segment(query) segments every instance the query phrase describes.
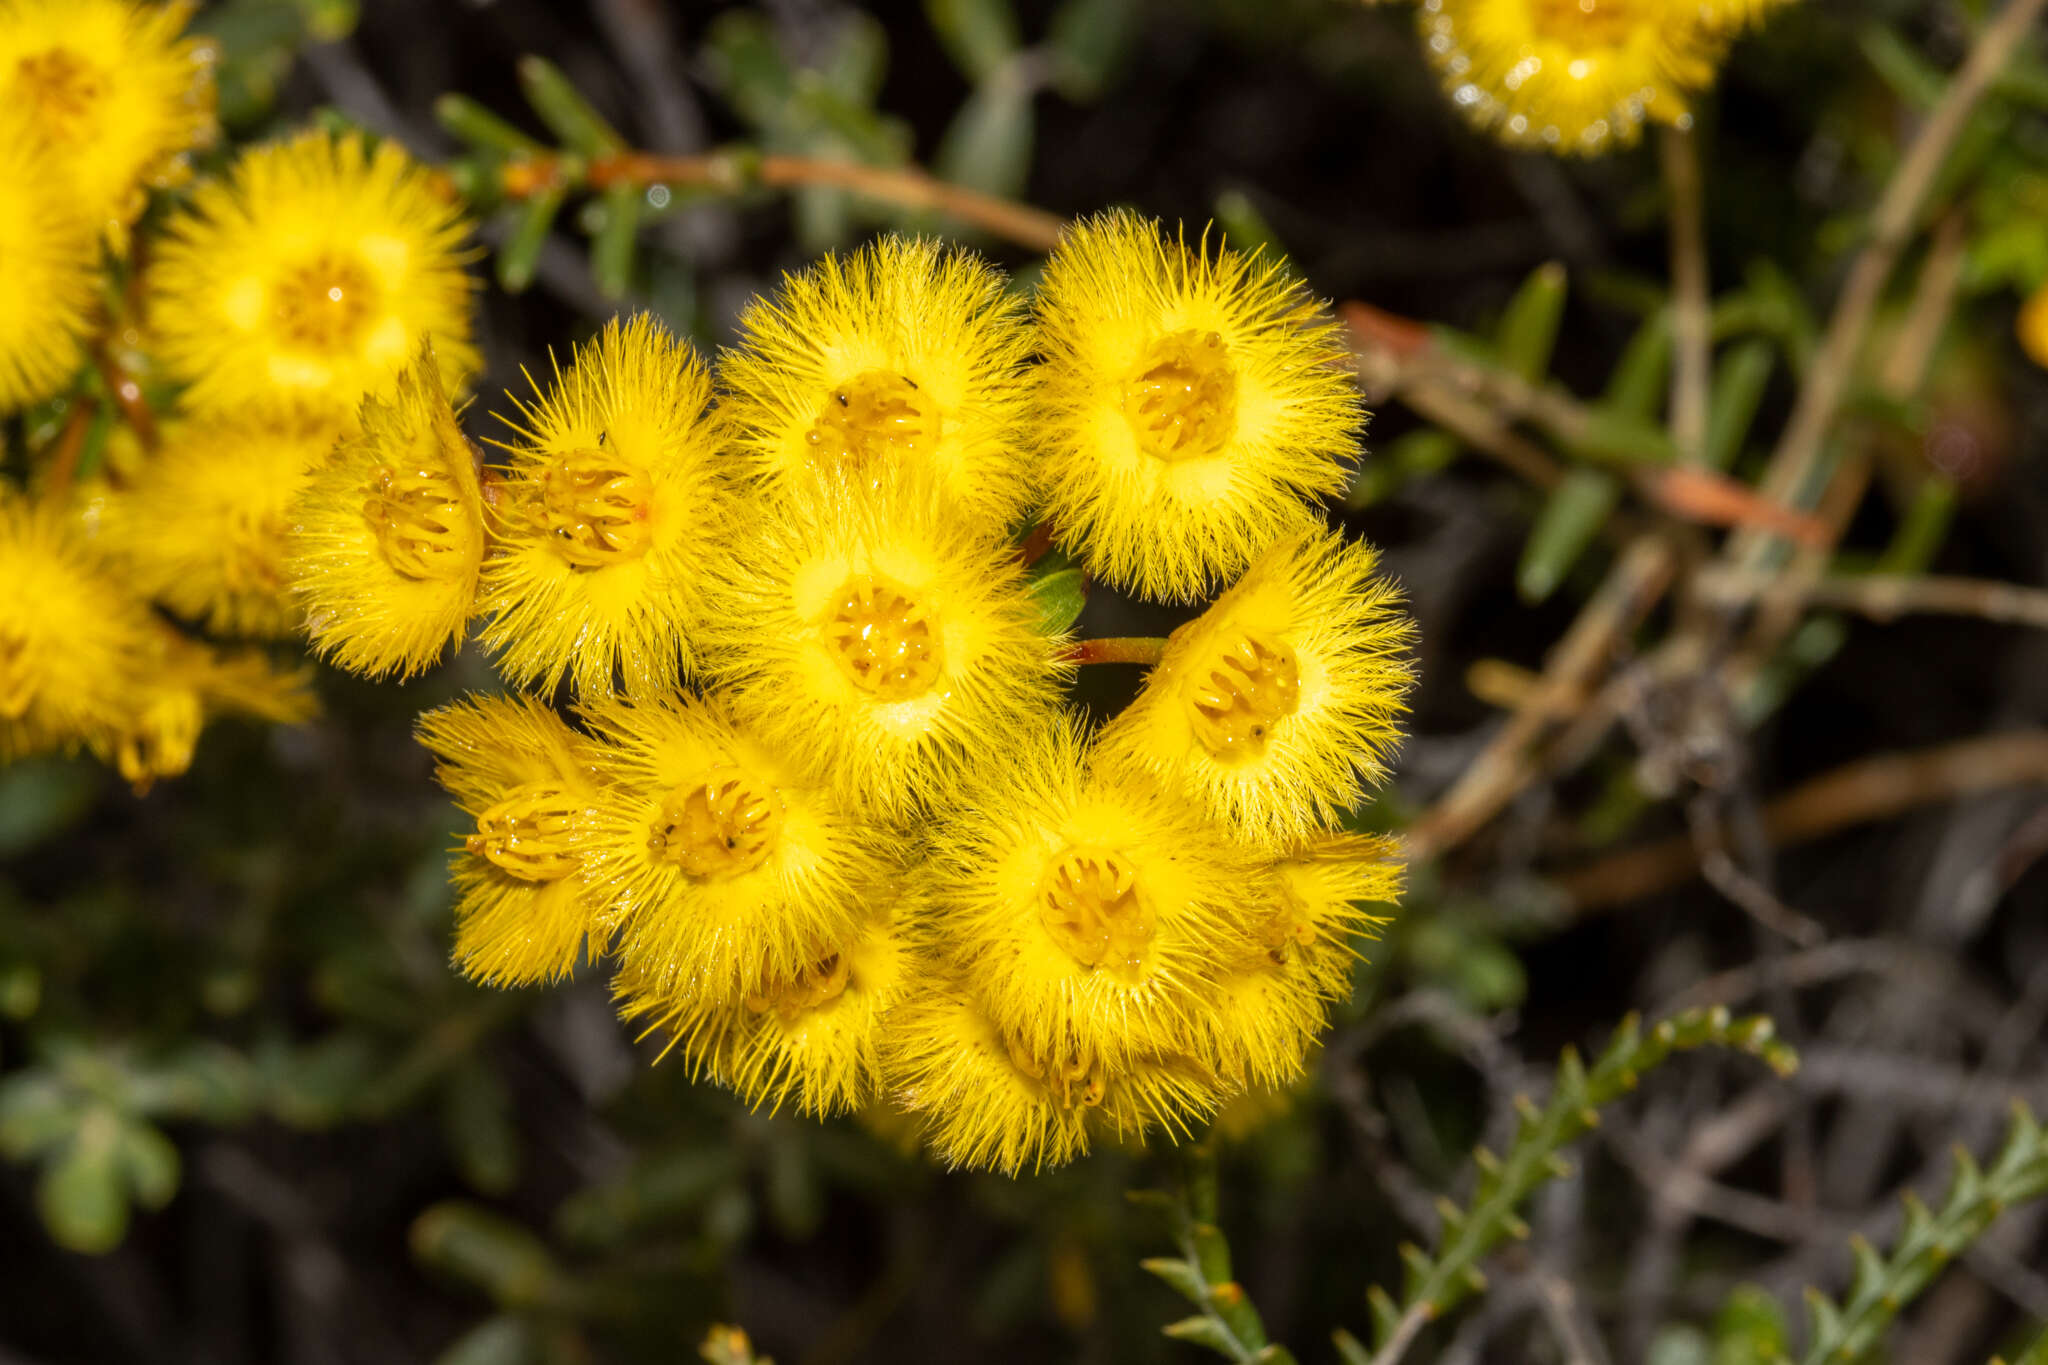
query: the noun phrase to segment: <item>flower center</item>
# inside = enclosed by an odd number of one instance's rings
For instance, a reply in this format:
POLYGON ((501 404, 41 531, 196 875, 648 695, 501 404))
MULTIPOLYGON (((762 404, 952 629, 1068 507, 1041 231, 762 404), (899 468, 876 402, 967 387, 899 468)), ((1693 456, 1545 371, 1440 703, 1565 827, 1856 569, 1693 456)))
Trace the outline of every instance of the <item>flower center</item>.
POLYGON ((810 965, 789 981, 770 988, 765 993, 747 996, 745 1004, 750 1012, 758 1014, 773 1010, 786 1024, 805 1011, 817 1008, 837 998, 845 991, 850 979, 850 962, 844 955, 835 953, 810 965))
POLYGON ((1137 869, 1121 855, 1103 848, 1069 848, 1049 866, 1039 885, 1040 921, 1059 947, 1085 968, 1106 967, 1129 979, 1141 969, 1156 928, 1153 915, 1140 896, 1137 869))
POLYGON ((385 465, 376 470, 362 511, 389 566, 405 577, 421 580, 454 577, 474 563, 479 546, 475 528, 466 511, 460 489, 451 476, 436 469, 416 467, 400 470, 385 465))
POLYGON ((1533 0, 1530 26, 1537 37, 1588 47, 1618 47, 1623 46, 1632 29, 1643 23, 1644 17, 1628 0, 1533 0))
POLYGON ((1283 642, 1240 630, 1226 647, 1220 648, 1196 664, 1182 689, 1191 713, 1196 738, 1214 757, 1227 760, 1253 758, 1263 753, 1276 722, 1295 712, 1299 703, 1299 669, 1295 652, 1283 642))
POLYGON ((1168 462, 1209 457, 1220 452, 1236 430, 1237 380, 1220 334, 1185 330, 1159 338, 1147 351, 1137 375, 1123 384, 1122 407, 1141 451, 1168 462))
POLYGON ((1022 1073, 1042 1086, 1060 1108, 1070 1110, 1079 1107, 1095 1107, 1103 1102, 1106 1085, 1101 1069, 1075 1052, 1046 1061, 1027 1050, 1014 1038, 1006 1034, 1004 1041, 1010 1061, 1022 1073))
POLYGON ((911 593, 876 575, 859 575, 845 583, 822 629, 828 651, 855 686, 889 703, 907 700, 924 694, 937 681, 943 663, 939 625, 934 614, 925 609, 911 593))
POLYGON ((378 288, 369 273, 357 258, 327 251, 284 272, 273 293, 273 317, 278 330, 291 345, 304 350, 332 353, 352 350, 359 344, 378 306, 378 288))
POLYGON ((678 864, 690 876, 701 879, 736 876, 761 864, 775 847, 783 821, 784 803, 777 789, 744 770, 727 767, 712 770, 703 777, 675 789, 664 802, 650 833, 649 846, 654 855, 678 864))
POLYGON ((870 370, 833 389, 805 437, 820 459, 871 462, 887 456, 928 452, 938 441, 942 424, 937 406, 913 380, 891 371, 870 370))
POLYGON ((477 817, 478 832, 465 838, 466 851, 484 857, 510 875, 526 881, 554 882, 576 871, 581 863, 576 851, 588 810, 565 786, 543 781, 522 784, 477 817))
POLYGON ((640 470, 601 447, 571 450, 555 457, 540 474, 542 523, 557 554, 575 568, 592 569, 640 558, 652 542, 652 483, 640 470))
POLYGON ((120 740, 116 756, 119 773, 140 794, 145 794, 157 778, 177 776, 189 770, 203 722, 201 700, 194 690, 182 687, 164 691, 151 698, 120 740))
POLYGON ((65 47, 56 47, 20 58, 16 66, 17 87, 25 103, 33 107, 38 126, 53 141, 74 143, 84 140, 86 122, 95 105, 103 98, 107 85, 97 67, 65 47))
POLYGON ((27 635, 0 622, 0 719, 16 720, 25 715, 33 701, 40 679, 32 665, 27 635))

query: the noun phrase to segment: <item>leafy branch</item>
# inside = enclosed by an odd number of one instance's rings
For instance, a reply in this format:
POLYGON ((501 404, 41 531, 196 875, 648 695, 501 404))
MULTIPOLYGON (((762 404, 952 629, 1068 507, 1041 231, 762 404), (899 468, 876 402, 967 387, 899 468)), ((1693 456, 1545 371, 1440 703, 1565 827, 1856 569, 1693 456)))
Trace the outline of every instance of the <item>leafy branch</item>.
POLYGON ((1762 1015, 1735 1020, 1724 1007, 1683 1012, 1644 1032, 1636 1015, 1625 1019, 1589 1071, 1574 1048, 1564 1050, 1549 1102, 1540 1109, 1525 1096, 1517 1099, 1520 1123, 1505 1158, 1480 1147, 1474 1153, 1479 1181, 1469 1211, 1443 1199, 1438 1207, 1444 1226, 1434 1255, 1408 1243, 1400 1251, 1407 1271, 1399 1305, 1377 1285, 1370 1292, 1376 1350, 1370 1357, 1355 1338, 1341 1330, 1334 1337, 1346 1365, 1394 1365, 1427 1323, 1442 1316, 1487 1285, 1478 1263, 1507 1238, 1524 1239, 1530 1231, 1516 1210, 1541 1185, 1571 1170, 1559 1151, 1598 1124, 1598 1108, 1633 1090, 1641 1074, 1676 1052, 1707 1046, 1733 1047, 1755 1054, 1780 1074, 1788 1074, 1798 1065, 1794 1052, 1774 1037, 1773 1021, 1762 1015))
POLYGON ((1229 1245, 1217 1224, 1218 1184, 1214 1151, 1203 1144, 1188 1151, 1181 1183, 1172 1191, 1131 1191, 1128 1198, 1165 1209, 1171 1219, 1180 1256, 1147 1259, 1140 1264, 1189 1300, 1201 1312, 1164 1327, 1165 1335, 1204 1347, 1240 1365, 1294 1365, 1295 1357, 1282 1345, 1269 1342, 1262 1319, 1242 1287, 1234 1280, 1229 1245))
MULTIPOLYGON (((1986 1170, 1958 1147, 1949 1191, 1939 1211, 1932 1211, 1910 1191, 1903 1197, 1906 1225, 1888 1257, 1859 1237, 1852 1244, 1855 1268, 1847 1301, 1839 1305, 1817 1290, 1808 1289, 1809 1343, 1801 1365, 1856 1361, 1868 1354, 1903 1307, 1917 1297, 1946 1265, 1969 1246, 2007 1207, 2048 1194, 2048 1133, 2024 1106, 2016 1104, 2012 1126, 2003 1147, 1986 1170)), ((2023 1362, 2048 1357, 2048 1337, 2031 1347, 2023 1362)))

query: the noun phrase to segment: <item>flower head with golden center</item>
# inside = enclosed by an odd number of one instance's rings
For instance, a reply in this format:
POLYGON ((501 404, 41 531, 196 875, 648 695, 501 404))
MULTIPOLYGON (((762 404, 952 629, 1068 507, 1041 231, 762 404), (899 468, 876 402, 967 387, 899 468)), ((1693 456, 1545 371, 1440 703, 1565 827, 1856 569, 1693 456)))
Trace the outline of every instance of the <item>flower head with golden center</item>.
POLYGON ((170 222, 148 274, 148 325, 166 368, 189 384, 183 402, 197 414, 214 415, 251 408, 342 425, 352 419, 365 395, 391 400, 400 373, 430 338, 447 385, 457 389, 478 366, 469 320, 474 284, 463 268, 469 227, 458 206, 395 144, 315 131, 245 151, 225 179, 198 187, 189 207, 170 222))
POLYGON ((331 428, 303 421, 252 418, 220 422, 187 420, 167 430, 163 444, 128 486, 108 500, 107 535, 139 588, 179 616, 232 636, 289 635, 301 618, 286 581, 287 532, 292 523, 294 501, 326 458, 337 433, 331 428))
POLYGON ((584 956, 587 939, 593 954, 602 944, 603 932, 595 913, 601 902, 592 885, 588 854, 594 829, 610 808, 597 779, 590 745, 541 702, 527 697, 480 695, 427 712, 418 723, 418 739, 438 757, 437 776, 475 825, 464 838, 453 869, 457 887, 455 959, 467 975, 490 985, 519 985, 565 977, 584 956))
POLYGON ((1069 1045, 1110 1063, 1133 1052, 1184 1048, 1205 980, 1254 948, 1253 917, 1275 894, 1261 856, 1203 818, 1199 811, 1130 771, 1092 764, 1080 724, 1064 717, 1013 748, 961 790, 948 819, 931 831, 930 861, 919 870, 917 884, 934 909, 925 922, 936 955, 949 959, 998 1024, 1032 1056, 1049 1056, 1069 1045))
POLYGON ((890 237, 842 257, 830 254, 808 270, 790 275, 776 294, 755 301, 741 316, 742 345, 720 357, 719 376, 745 463, 777 486, 802 490, 818 479, 908 470, 924 474, 974 519, 1007 524, 1022 512, 1033 491, 1022 429, 1032 382, 1026 363, 1032 345, 1019 300, 1005 289, 1001 275, 970 254, 927 239, 890 237))
POLYGON ((124 727, 144 672, 153 621, 142 603, 122 590, 118 572, 86 538, 77 516, 63 507, 30 503, 0 484, 0 620, 0 764, 33 752, 73 746, 124 727))
POLYGON ((485 541, 483 500, 471 447, 457 425, 431 346, 425 344, 399 380, 393 401, 366 399, 356 427, 311 476, 292 506, 286 573, 315 648, 340 667, 372 677, 407 676, 434 663, 460 640, 476 602, 485 541))
POLYGON ((118 249, 125 249, 126 229, 143 211, 147 187, 178 184, 189 175, 188 154, 215 140, 213 73, 214 51, 209 42, 179 37, 194 7, 191 3, 146 4, 131 0, 0 0, 0 106, 20 112, 66 170, 78 210, 118 249))
POLYGON ((0 263, 0 392, 0 413, 12 411, 55 393, 83 362, 79 340, 95 305, 95 283, 101 256, 97 223, 75 196, 63 160, 39 141, 19 114, 0 106, 0 263))
POLYGON ((1204 614, 1175 631, 1137 700, 1104 729, 1103 748, 1197 802, 1248 840, 1282 846, 1338 819, 1363 799, 1365 784, 1378 779, 1393 743, 1411 673, 1404 656, 1413 630, 1391 585, 1377 576, 1374 551, 1329 532, 1279 541, 1204 614))
POLYGON ((1041 352, 1039 444, 1048 513, 1060 543, 1108 583, 1146 597, 1187 602, 1239 570, 1275 538, 1308 525, 1306 500, 1340 489, 1355 451, 1361 407, 1328 316, 1281 263, 1167 237, 1153 221, 1118 211, 1072 225, 1048 261, 1037 306, 1041 352))
POLYGON ((1088 1152, 1093 1136, 1105 1132, 1123 1141, 1142 1141, 1148 1132, 1161 1129, 1179 1138, 1217 1109, 1227 1091, 1210 1069, 1186 1054, 1137 1049, 1113 1059, 1091 1054, 1069 1039, 1035 1047, 995 1021, 967 982, 942 974, 923 982, 893 1012, 886 1027, 884 1074, 893 1078, 896 1102, 925 1122, 925 1136, 934 1155, 949 1166, 993 1170, 1008 1176, 1058 1167, 1088 1152))
POLYGON ((1509 143, 1565 153, 1594 154, 1635 142, 1646 119, 1682 127, 1690 123, 1688 96, 1711 85, 1735 22, 1721 13, 1733 7, 1694 0, 1423 0, 1418 12, 1426 53, 1441 74, 1453 102, 1472 122, 1509 143))
POLYGON ((735 721, 722 697, 680 694, 637 703, 614 700, 587 709, 608 796, 590 839, 592 876, 603 883, 617 950, 642 996, 658 997, 663 1007, 737 1005, 749 994, 802 975, 822 956, 818 946, 848 942, 889 877, 878 832, 831 789, 806 776, 802 765, 735 721))
POLYGON ((881 1048, 892 1009, 920 974, 889 910, 882 910, 854 926, 845 940, 813 946, 809 959, 784 975, 764 975, 755 989, 737 1001, 715 1001, 700 994, 650 991, 636 972, 622 972, 618 985, 623 1017, 648 1019, 650 1028, 669 1035, 691 1071, 737 1092, 749 1105, 774 1111, 792 1103, 801 1113, 822 1117, 851 1110, 871 1101, 882 1087, 881 1048))
POLYGON ((721 547, 731 504, 715 473, 724 429, 710 411, 711 379, 695 352, 648 315, 610 322, 538 400, 518 403, 520 441, 510 446, 492 552, 484 567, 480 609, 491 618, 481 634, 508 680, 552 689, 566 676, 585 699, 606 696, 622 681, 627 694, 648 697, 676 688, 695 653, 705 579, 721 547))
POLYGON ((707 662, 732 682, 735 713, 783 752, 808 757, 848 801, 885 813, 902 816, 935 799, 971 755, 996 753, 1053 704, 1059 672, 1056 640, 1042 632, 1013 553, 992 529, 945 501, 926 478, 907 475, 823 482, 813 493, 774 499, 741 531, 706 615, 707 662))

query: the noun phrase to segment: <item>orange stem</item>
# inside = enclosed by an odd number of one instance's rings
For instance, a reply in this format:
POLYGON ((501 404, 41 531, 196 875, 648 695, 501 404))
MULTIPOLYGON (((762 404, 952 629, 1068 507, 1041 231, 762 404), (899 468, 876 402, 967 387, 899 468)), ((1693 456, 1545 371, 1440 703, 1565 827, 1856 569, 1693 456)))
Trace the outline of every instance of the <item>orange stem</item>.
POLYGON ((1078 641, 1071 648, 1067 656, 1070 662, 1083 665, 1105 663, 1157 665, 1168 642, 1160 637, 1111 637, 1078 641))
POLYGON ((500 187, 507 196, 522 198, 576 182, 597 190, 620 184, 696 185, 734 193, 751 185, 778 187, 823 185, 839 187, 912 209, 940 211, 1035 251, 1048 251, 1058 239, 1063 220, 1043 210, 949 184, 919 169, 880 167, 826 158, 771 154, 754 157, 732 153, 674 156, 628 151, 576 164, 555 156, 538 156, 510 162, 501 171, 500 187))
POLYGON ((154 416, 140 385, 105 349, 101 347, 95 354, 97 367, 124 419, 133 430, 145 451, 154 451, 159 436, 154 416))

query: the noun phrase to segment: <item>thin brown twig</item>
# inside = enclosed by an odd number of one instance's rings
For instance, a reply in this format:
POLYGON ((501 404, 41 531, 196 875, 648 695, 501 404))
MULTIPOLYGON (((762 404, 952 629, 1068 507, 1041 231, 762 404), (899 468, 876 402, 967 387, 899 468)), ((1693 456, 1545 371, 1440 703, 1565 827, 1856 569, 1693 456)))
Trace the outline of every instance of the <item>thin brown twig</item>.
POLYGON ((546 155, 511 160, 500 171, 500 188, 509 197, 524 198, 548 189, 578 184, 597 190, 620 184, 702 187, 733 193, 752 187, 833 186, 914 210, 941 212, 1034 251, 1048 251, 1058 240, 1064 220, 1043 210, 944 182, 917 168, 875 166, 836 159, 779 154, 756 155, 731 150, 701 155, 661 155, 634 150, 585 160, 546 155))
MULTIPOLYGON (((1761 486, 1767 495, 1792 505, 1806 505, 1810 480, 1824 454, 1826 441, 1841 407, 1876 304, 1936 180, 1976 104, 2040 16, 2048 0, 2010 0, 1996 18, 1981 30, 1965 61, 1926 120, 1884 190, 1871 219, 1869 239, 1855 259, 1761 486)), ((1773 539, 1768 533, 1750 532, 1734 548, 1736 561, 1749 568, 1761 564, 1773 539)))
MULTIPOLYGON (((1761 815, 1765 834, 1777 847, 1810 841, 1853 825, 1892 818, 1919 807, 1982 791, 2048 782, 2048 729, 1988 735, 1929 749, 1882 755, 1846 764, 1804 784, 1766 804, 1761 815)), ((1690 837, 1680 837, 1616 853, 1558 875, 1552 880, 1581 911, 1622 906, 1682 883, 1699 869, 1699 853, 1690 837)))
POLYGON ((1696 133, 1690 128, 1665 127, 1661 134, 1660 151, 1668 195, 1672 298, 1671 330, 1673 349, 1670 431, 1682 461, 1697 462, 1703 458, 1708 425, 1711 356, 1709 279, 1704 236, 1702 178, 1696 133))
POLYGON ((66 415, 65 424, 52 448, 42 483, 44 495, 53 502, 59 501, 67 495, 75 478, 76 470, 92 420, 94 404, 75 398, 66 415))
MULTIPOLYGON (((1974 578, 1935 575, 1861 574, 1823 577, 1804 593, 1809 605, 1849 610, 1883 623, 1914 614, 1971 616, 1997 623, 2048 629, 2048 589, 1974 578)), ((1733 605, 1756 599, 1780 580, 1777 574, 1710 567, 1699 574, 1695 589, 1702 600, 1733 605)))
POLYGON ((122 367, 104 345, 95 349, 94 357, 97 368, 110 394, 145 451, 154 451, 158 440, 158 431, 153 412, 139 382, 122 367))

